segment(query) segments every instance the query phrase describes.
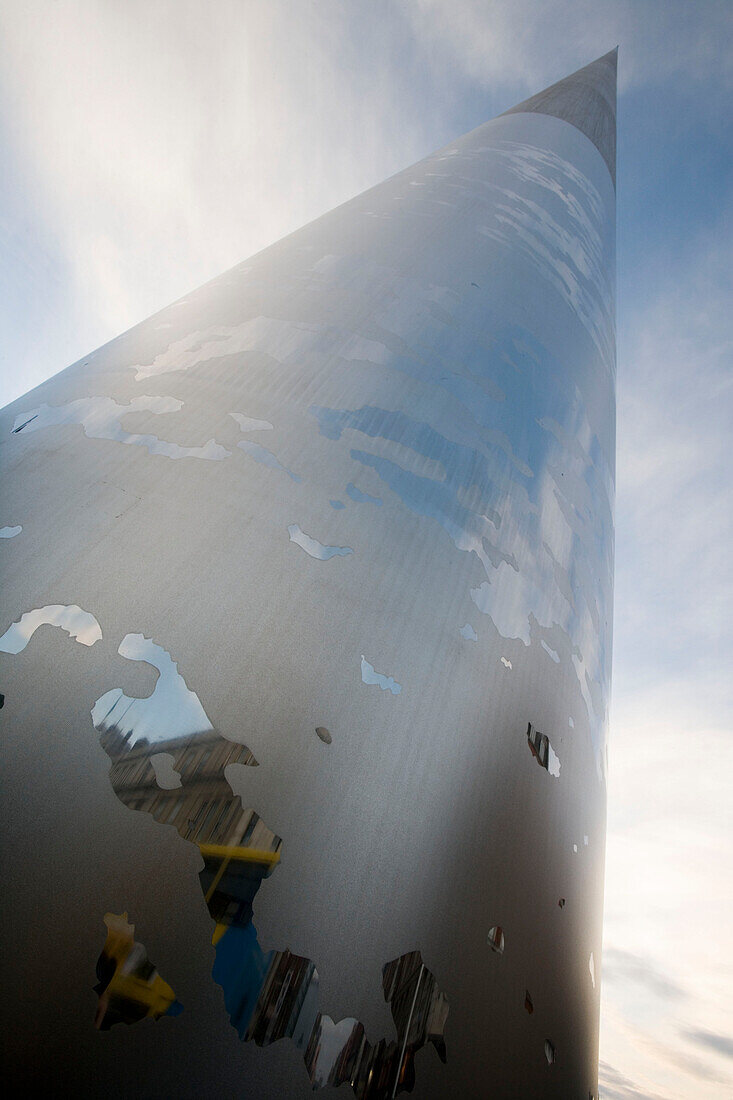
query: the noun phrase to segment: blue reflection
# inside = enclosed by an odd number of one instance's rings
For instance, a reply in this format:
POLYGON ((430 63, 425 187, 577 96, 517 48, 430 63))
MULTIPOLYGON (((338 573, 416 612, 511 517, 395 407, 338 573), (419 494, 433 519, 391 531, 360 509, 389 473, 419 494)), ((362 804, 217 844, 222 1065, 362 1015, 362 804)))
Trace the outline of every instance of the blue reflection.
POLYGON ((532 622, 558 631, 551 647, 563 663, 572 660, 589 713, 602 721, 590 720, 600 767, 606 697, 610 673, 610 637, 603 625, 609 620, 613 546, 613 474, 605 451, 613 436, 601 439, 591 427, 588 410, 599 400, 595 362, 574 352, 565 362, 551 354, 531 332, 514 324, 491 329, 490 303, 484 311, 478 337, 473 320, 428 345, 424 336, 413 347, 386 326, 399 324, 398 311, 386 306, 381 328, 374 324, 369 339, 359 336, 349 344, 349 358, 367 356, 383 368, 438 383, 461 398, 461 406, 432 399, 410 404, 430 417, 425 420, 396 408, 367 405, 352 409, 311 406, 321 434, 336 443, 349 431, 376 442, 374 446, 349 447, 349 457, 374 471, 411 514, 435 519, 460 550, 478 557, 484 573, 468 586, 477 609, 491 618, 501 636, 531 644, 532 622), (467 371, 477 383, 500 385, 506 400, 474 399, 463 387, 467 371))
POLYGON ((353 483, 349 483, 346 488, 347 495, 354 501, 358 503, 372 503, 381 506, 383 502, 381 498, 369 494, 358 489, 353 483))
POLYGON ((491 541, 495 536, 495 526, 488 516, 470 510, 458 502, 454 485, 420 477, 406 470, 393 461, 353 449, 350 454, 353 459, 373 468, 409 509, 414 513, 436 519, 451 537, 458 549, 474 552, 487 568, 489 563, 496 565, 502 561, 516 567, 514 556, 503 552, 491 541))
POLYGON ((537 268, 542 278, 558 290, 590 333, 604 362, 609 363, 613 357, 613 287, 602 235, 602 199, 593 184, 571 164, 553 152, 518 142, 497 140, 486 147, 494 154, 497 183, 485 184, 495 195, 490 223, 479 230, 488 236, 526 255, 537 268))
POLYGON ((314 538, 305 533, 297 524, 290 524, 288 530, 290 540, 298 545, 310 556, 318 560, 326 561, 335 556, 345 556, 353 553, 353 548, 347 547, 324 545, 314 538))
POLYGON ((364 684, 371 685, 377 685, 383 690, 388 690, 394 695, 400 694, 402 686, 389 676, 376 672, 373 666, 361 655, 361 677, 364 684))
POLYGON ((37 629, 45 624, 60 627, 73 639, 87 647, 102 639, 102 630, 95 616, 76 605, 46 605, 23 614, 19 620, 11 624, 0 638, 0 651, 12 654, 17 654, 23 651, 37 629))
POLYGON ((294 481, 300 483, 302 479, 284 466, 280 462, 273 453, 261 445, 249 440, 243 440, 238 442, 238 446, 252 457, 256 462, 274 469, 279 470, 287 474, 294 481))
POLYGON ((212 726, 196 694, 189 690, 174 661, 166 650, 141 634, 127 634, 120 645, 118 653, 129 660, 147 662, 160 672, 153 691, 148 698, 129 698, 118 688, 112 689, 99 698, 92 709, 92 722, 99 732, 115 729, 131 748, 139 739, 154 744, 209 731, 212 726))
POLYGON ((259 944, 255 928, 251 921, 244 925, 229 924, 216 943, 216 955, 212 973, 214 979, 223 989, 226 1011, 241 1040, 245 1039, 250 1020, 254 1016, 260 994, 270 967, 274 951, 264 952, 259 944))
POLYGON ((240 413, 230 412, 229 415, 236 421, 242 432, 273 430, 273 426, 269 421, 253 418, 240 413))

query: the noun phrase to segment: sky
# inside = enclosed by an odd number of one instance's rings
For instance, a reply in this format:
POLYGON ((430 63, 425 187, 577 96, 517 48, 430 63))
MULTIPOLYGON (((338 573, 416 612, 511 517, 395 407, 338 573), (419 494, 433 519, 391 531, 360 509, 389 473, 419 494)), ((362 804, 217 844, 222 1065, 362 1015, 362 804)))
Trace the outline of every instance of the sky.
POLYGON ((729 446, 733 425, 733 112, 733 3, 712 0, 199 0, 11 0, 0 7, 0 406, 137 322, 280 237, 619 45, 618 176, 618 403, 615 630, 600 1059, 601 1096, 608 1100, 711 1100, 733 1094, 733 905, 731 790, 733 531, 729 446))

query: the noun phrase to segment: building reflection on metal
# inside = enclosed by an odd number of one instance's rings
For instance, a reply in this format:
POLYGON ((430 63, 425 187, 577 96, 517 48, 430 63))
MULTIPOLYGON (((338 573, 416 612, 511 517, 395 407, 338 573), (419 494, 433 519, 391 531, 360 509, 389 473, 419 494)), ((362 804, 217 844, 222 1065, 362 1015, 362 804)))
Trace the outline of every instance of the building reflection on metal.
MULTIPOLYGON (((129 699, 117 689, 104 694, 91 712, 103 748, 112 762, 109 777, 115 794, 128 809, 149 813, 158 823, 175 827, 183 839, 197 846, 205 863, 200 875, 202 892, 215 928, 212 938, 217 953, 212 976, 221 985, 230 1019, 241 1039, 264 1046, 287 1037, 302 1051, 313 1088, 350 1082, 358 1099, 380 1100, 414 1088, 414 1053, 431 1042, 444 1062, 447 1058, 443 1031, 449 1006, 417 950, 384 965, 383 994, 391 1009, 399 1040, 369 1044, 362 1023, 350 1017, 336 1023, 319 1009, 318 972, 312 960, 284 951, 262 951, 253 922, 253 902, 263 880, 269 876, 280 860, 282 842, 251 809, 245 810, 224 776, 229 765, 258 766, 248 747, 225 739, 211 727, 196 695, 188 689, 169 654, 143 635, 128 635, 119 648, 127 658, 154 660, 162 676, 155 688, 166 690, 167 706, 157 711, 154 694, 147 699, 129 699), (207 728, 179 736, 164 736, 198 711, 207 728)), ((97 1027, 171 1013, 172 991, 147 961, 145 950, 131 938, 134 930, 123 917, 107 914, 108 940, 98 965, 100 1004, 97 1027)), ((331 743, 329 731, 320 726, 317 731, 322 742, 331 743)))
POLYGON ((529 749, 539 765, 551 775, 558 779, 561 765, 559 759, 554 751, 547 735, 537 730, 529 722, 527 730, 527 740, 529 749))
POLYGON ((115 689, 103 695, 91 712, 103 748, 111 760, 110 781, 116 795, 129 809, 150 813, 158 823, 174 826, 182 838, 197 845, 205 862, 200 878, 209 912, 217 924, 216 939, 229 924, 247 928, 252 920, 252 902, 261 882, 278 863, 282 842, 251 809, 245 810, 224 775, 228 765, 258 766, 248 747, 225 738, 212 728, 197 696, 189 690, 168 653, 141 635, 128 635, 119 649, 129 657, 156 661, 161 674, 152 697, 132 700, 115 689), (166 789, 161 789, 156 757, 167 756, 174 782, 166 789), (204 728, 176 734, 176 725, 183 730, 194 717, 204 728), (162 702, 154 699, 161 686, 165 692, 162 702))
POLYGON ((315 1088, 348 1083, 359 1100, 393 1097, 415 1085, 425 1099, 587 1096, 596 1093, 608 700, 611 665, 615 435, 615 52, 318 220, 133 329, 0 413, 5 520, 2 535, 4 618, 0 623, 5 799, 14 837, 3 891, 19 946, 5 974, 10 1006, 44 989, 44 1010, 90 994, 78 956, 79 928, 107 911, 109 938, 99 967, 100 1024, 172 1015, 175 989, 187 1008, 176 1021, 96 1035, 84 1010, 59 1012, 46 1067, 35 1055, 34 1013, 13 1015, 25 1092, 58 1090, 57 1066, 70 1095, 189 1095, 240 1090, 257 1100, 305 1097, 315 1088), (165 940, 164 982, 136 940, 124 908, 165 940))
POLYGON ((414 1056, 425 1044, 431 1043, 445 1063, 446 1055, 443 1033, 448 1011, 447 1001, 436 985, 435 978, 424 965, 419 952, 411 952, 386 965, 383 972, 384 999, 389 1003, 399 1039, 369 1043, 362 1023, 352 1017, 336 1022, 319 1010, 319 975, 312 961, 285 951, 261 953, 251 927, 227 926, 217 941, 217 960, 213 974, 222 985, 230 1018, 241 1038, 263 1046, 288 1037, 302 1053, 313 1088, 349 1083, 358 1099, 381 1100, 403 1091, 412 1091, 415 1081, 414 1056))
POLYGON ((106 913, 104 920, 107 930, 107 937, 96 967, 98 982, 94 989, 100 997, 94 1025, 101 1030, 107 1030, 116 1023, 131 1024, 146 1018, 158 1019, 164 1015, 177 1016, 184 1008, 176 1001, 173 989, 162 978, 148 957, 145 947, 134 939, 134 925, 128 923, 127 914, 106 913))

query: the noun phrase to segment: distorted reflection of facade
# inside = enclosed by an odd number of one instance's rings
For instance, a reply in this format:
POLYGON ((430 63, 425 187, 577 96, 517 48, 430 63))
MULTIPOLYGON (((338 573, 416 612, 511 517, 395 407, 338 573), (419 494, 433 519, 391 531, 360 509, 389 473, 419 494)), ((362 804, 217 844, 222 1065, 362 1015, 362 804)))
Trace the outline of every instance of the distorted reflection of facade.
MULTIPOLYGON (((109 779, 118 798, 130 809, 149 813, 160 823, 173 825, 184 839, 197 845, 205 861, 200 877, 208 909, 216 924, 213 939, 217 952, 213 975, 222 987, 230 1019, 242 1039, 264 1046, 287 1037, 302 1051, 313 1087, 351 1083, 358 1100, 378 1100, 392 1096, 395 1088, 411 1090, 414 1084, 413 1055, 428 1042, 434 1045, 443 1062, 447 1058, 443 1033, 449 1004, 417 952, 410 952, 383 967, 383 994, 391 1009, 399 1040, 369 1044, 362 1023, 350 1018, 336 1024, 318 1009, 318 973, 312 961, 285 951, 262 952, 252 920, 252 903, 262 881, 279 862, 282 842, 251 809, 245 811, 225 778, 228 765, 258 766, 248 747, 227 740, 213 729, 158 741, 136 736, 134 725, 124 733, 119 726, 101 723, 99 741, 112 761, 109 779), (171 760, 170 789, 162 789, 156 762, 162 754, 171 760)), ((163 995, 169 988, 157 979, 154 1011, 138 1011, 130 997, 125 1010, 129 1022, 148 1014, 160 1015, 168 1009, 163 995)), ((120 978, 111 979, 116 998, 105 1009, 108 1020, 120 1000, 120 978)))
POLYGON ((549 748, 549 738, 544 734, 533 728, 530 722, 527 731, 527 739, 530 750, 540 766, 547 770, 548 766, 549 748))
POLYGON ((373 1046, 368 1042, 362 1024, 355 1020, 342 1020, 338 1026, 328 1017, 319 1015, 305 1054, 305 1060, 313 1086, 351 1084, 358 1100, 381 1100, 403 1090, 412 1091, 415 1083, 414 1056, 427 1043, 434 1045, 442 1061, 447 1060, 443 1033, 448 1012, 447 1000, 437 987, 434 977, 424 965, 419 952, 411 952, 385 965, 383 973, 384 998, 390 1006, 398 1038, 397 1042, 381 1040, 373 1046))
POLYGON ((94 987, 99 996, 95 1025, 99 1030, 107 1030, 116 1023, 131 1024, 145 1018, 157 1019, 165 1015, 177 1016, 182 1009, 170 985, 164 981, 148 957, 145 947, 134 939, 134 926, 127 922, 127 914, 106 913, 104 920, 107 927, 107 938, 96 965, 98 984, 94 987))
POLYGON ((150 744, 145 738, 132 740, 131 731, 124 735, 116 725, 100 733, 100 742, 112 761, 110 780, 117 796, 130 809, 148 812, 160 823, 173 825, 182 837, 198 846, 206 864, 199 877, 210 913, 217 923, 247 925, 252 917, 252 902, 261 882, 278 862, 281 842, 252 809, 243 810, 240 797, 234 794, 223 773, 229 764, 256 766, 255 758, 246 746, 226 740, 215 729, 150 744), (162 752, 172 757, 174 770, 180 776, 180 787, 161 791, 151 758, 162 752))

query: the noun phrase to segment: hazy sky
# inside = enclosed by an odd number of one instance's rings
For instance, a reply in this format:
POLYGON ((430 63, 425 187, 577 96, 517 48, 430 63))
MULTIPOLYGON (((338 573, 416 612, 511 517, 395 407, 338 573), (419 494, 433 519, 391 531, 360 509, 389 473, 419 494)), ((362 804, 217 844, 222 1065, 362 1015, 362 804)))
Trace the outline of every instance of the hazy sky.
POLYGON ((0 7, 0 320, 0 403, 4 404, 131 325, 276 239, 619 44, 618 288, 619 392, 616 612, 601 1050, 601 1095, 608 1100, 717 1100, 733 1091, 733 974, 731 730, 733 667, 733 502, 731 498, 733 251, 733 3, 710 0, 391 0, 6 0, 0 7))

